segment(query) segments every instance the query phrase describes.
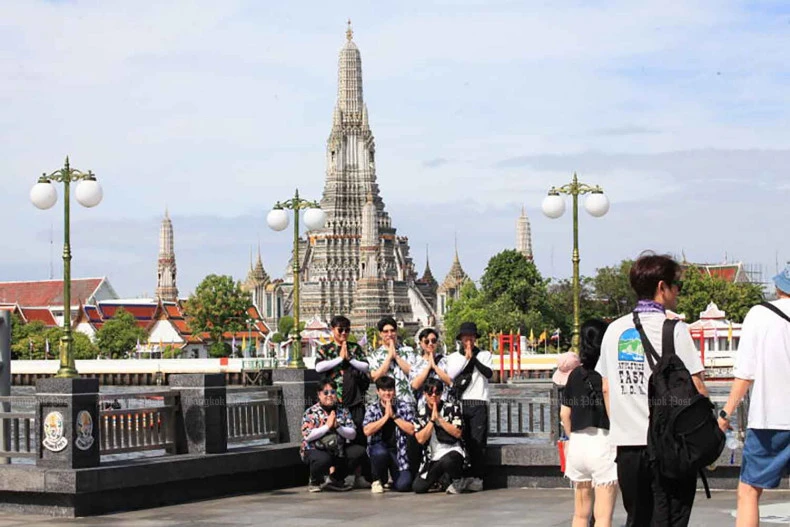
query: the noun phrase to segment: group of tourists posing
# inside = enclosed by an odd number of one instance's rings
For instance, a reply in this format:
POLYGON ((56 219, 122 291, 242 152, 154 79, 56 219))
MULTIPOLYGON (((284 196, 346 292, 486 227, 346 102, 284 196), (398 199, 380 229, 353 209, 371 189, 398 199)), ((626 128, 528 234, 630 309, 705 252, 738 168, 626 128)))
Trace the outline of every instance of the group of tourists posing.
MULTIPOLYGON (((587 526, 593 513, 596 527, 610 527, 617 493, 620 489, 629 527, 660 526, 684 527, 689 524, 699 474, 709 496, 703 468, 716 462, 724 447, 732 413, 750 389, 751 394, 738 493, 736 526, 755 527, 759 524, 759 500, 764 488, 776 488, 790 470, 790 381, 790 265, 774 278, 777 299, 751 308, 744 321, 734 367, 734 380, 727 403, 717 413, 709 398, 702 363, 687 326, 674 315, 683 284, 681 266, 669 256, 643 253, 633 264, 628 278, 638 300, 634 311, 610 323, 590 320, 581 327, 579 357, 572 353, 561 355, 554 379, 562 388, 560 418, 569 439, 565 445, 566 475, 575 485, 574 527, 587 526)), ((475 346, 479 336, 474 323, 463 323, 457 337, 462 349, 446 356, 436 353, 440 335, 435 328, 424 328, 416 335, 421 354, 397 344, 395 320, 386 317, 377 324, 383 344, 367 358, 360 347, 347 341, 351 323, 344 316, 332 319, 333 342, 320 349, 315 369, 328 377, 318 385, 318 403, 307 410, 303 420, 302 455, 310 470, 310 491, 341 490, 372 484, 371 491, 378 494, 387 489, 423 493, 435 489, 453 493, 482 490, 488 427, 489 380, 492 375, 490 353, 475 346), (365 396, 370 380, 375 382, 378 400, 366 406, 365 396), (354 485, 345 483, 345 476, 353 476, 354 485)))
POLYGON ((790 266, 774 278, 777 300, 753 307, 744 320, 729 399, 722 409, 715 411, 704 381, 704 368, 687 326, 674 315, 683 284, 680 265, 668 256, 644 253, 634 262, 628 279, 638 298, 634 311, 608 324, 593 319, 581 327, 579 357, 568 353, 559 362, 554 381, 563 386, 561 398, 561 423, 570 439, 565 443, 566 475, 575 486, 574 527, 586 527, 593 512, 595 526, 611 526, 618 485, 627 515, 627 526, 689 526, 699 474, 710 498, 703 468, 716 462, 724 447, 731 416, 748 390, 752 389, 738 492, 736 527, 756 527, 759 523, 758 502, 763 489, 777 487, 790 468, 790 415, 785 406, 790 397, 790 347, 790 266))
POLYGON ((367 356, 359 345, 348 341, 351 323, 345 316, 334 316, 330 322, 333 341, 319 348, 314 369, 324 376, 317 386, 318 402, 306 410, 303 416, 301 454, 310 471, 309 492, 319 492, 323 490, 344 491, 353 488, 370 488, 372 493, 445 491, 451 494, 482 491, 488 430, 489 379, 493 375, 490 352, 480 350, 476 344, 479 336, 475 323, 463 323, 456 338, 461 344, 460 350, 446 356, 438 352, 440 337, 439 330, 426 326, 415 335, 419 351, 398 342, 396 321, 390 317, 383 318, 377 325, 382 345, 367 356), (371 381, 375 383, 377 400, 368 405, 366 395, 371 381))

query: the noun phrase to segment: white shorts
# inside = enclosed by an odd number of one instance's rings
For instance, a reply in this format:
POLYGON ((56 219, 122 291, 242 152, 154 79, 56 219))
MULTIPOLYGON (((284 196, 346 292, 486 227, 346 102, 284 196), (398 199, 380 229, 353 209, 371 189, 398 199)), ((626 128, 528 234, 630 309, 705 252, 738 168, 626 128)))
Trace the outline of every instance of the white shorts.
POLYGON ((617 470, 615 462, 616 448, 609 440, 609 431, 593 427, 589 427, 580 431, 572 432, 568 441, 565 446, 566 466, 565 476, 575 483, 592 482, 592 486, 608 485, 617 482, 617 470))

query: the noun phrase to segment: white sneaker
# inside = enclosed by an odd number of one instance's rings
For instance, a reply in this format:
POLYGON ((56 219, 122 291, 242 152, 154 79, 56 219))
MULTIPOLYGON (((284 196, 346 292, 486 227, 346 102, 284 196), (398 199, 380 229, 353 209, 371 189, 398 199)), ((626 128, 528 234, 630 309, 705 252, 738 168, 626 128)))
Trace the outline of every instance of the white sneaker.
POLYGON ((447 494, 459 494, 463 493, 464 483, 463 479, 454 480, 447 488, 446 491, 447 494))
POLYGON ((469 492, 478 492, 483 490, 483 480, 480 478, 468 478, 466 483, 465 490, 469 492))
POLYGON ((385 490, 382 484, 379 480, 377 480, 372 483, 371 488, 371 493, 376 494, 381 494, 385 492, 385 490))

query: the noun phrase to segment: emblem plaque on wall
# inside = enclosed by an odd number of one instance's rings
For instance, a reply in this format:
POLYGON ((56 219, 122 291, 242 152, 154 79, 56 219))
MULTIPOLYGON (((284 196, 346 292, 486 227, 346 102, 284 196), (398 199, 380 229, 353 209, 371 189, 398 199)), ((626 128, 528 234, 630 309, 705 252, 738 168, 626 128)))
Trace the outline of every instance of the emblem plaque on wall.
POLYGON ((90 449, 94 442, 93 431, 93 421, 90 412, 83 410, 78 413, 75 425, 75 429, 76 435, 75 444, 79 449, 84 451, 90 449))
POLYGON ((45 448, 53 452, 59 452, 66 448, 68 441, 64 436, 64 419, 62 414, 57 411, 52 411, 47 414, 44 420, 44 438, 41 442, 45 448))

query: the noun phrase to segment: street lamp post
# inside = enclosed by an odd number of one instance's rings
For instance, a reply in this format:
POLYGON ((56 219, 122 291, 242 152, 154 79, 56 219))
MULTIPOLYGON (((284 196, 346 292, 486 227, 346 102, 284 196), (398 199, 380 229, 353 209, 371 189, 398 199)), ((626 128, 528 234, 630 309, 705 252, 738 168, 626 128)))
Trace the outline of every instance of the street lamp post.
POLYGON ((80 181, 75 190, 75 197, 80 204, 89 208, 98 205, 102 199, 102 188, 91 171, 85 173, 70 167, 68 156, 66 157, 64 167, 49 174, 44 173, 30 191, 30 199, 38 209, 49 209, 57 202, 57 192, 52 182, 64 183, 64 237, 63 260, 63 290, 64 308, 63 321, 64 335, 61 340, 60 355, 60 367, 55 377, 69 378, 79 376, 74 364, 73 351, 73 339, 71 327, 71 265, 70 230, 70 183, 80 181))
POLYGON ((301 267, 299 259, 299 211, 305 210, 304 220, 308 229, 315 230, 323 227, 326 219, 326 215, 317 202, 305 200, 299 197, 298 189, 296 189, 294 197, 283 202, 277 202, 267 216, 267 222, 269 227, 276 231, 281 231, 287 228, 289 220, 286 209, 294 211, 293 256, 293 302, 294 324, 292 336, 296 351, 290 355, 289 367, 304 368, 299 325, 299 307, 300 275, 301 267))
POLYGON ((600 186, 592 186, 579 182, 575 172, 571 182, 558 188, 551 187, 542 204, 543 213, 550 218, 555 219, 561 217, 565 210, 565 201, 559 194, 571 195, 573 200, 573 253, 572 257, 573 267, 573 279, 572 283, 573 299, 573 327, 571 343, 571 351, 578 353, 580 341, 580 285, 579 266, 580 260, 578 244, 578 195, 591 194, 585 201, 585 208, 593 217, 601 217, 609 211, 609 201, 600 186))

